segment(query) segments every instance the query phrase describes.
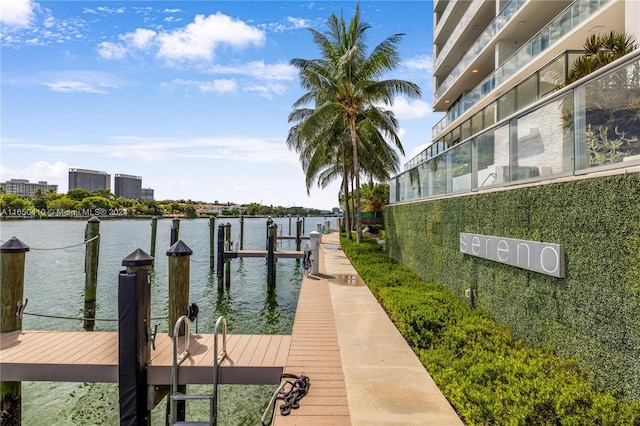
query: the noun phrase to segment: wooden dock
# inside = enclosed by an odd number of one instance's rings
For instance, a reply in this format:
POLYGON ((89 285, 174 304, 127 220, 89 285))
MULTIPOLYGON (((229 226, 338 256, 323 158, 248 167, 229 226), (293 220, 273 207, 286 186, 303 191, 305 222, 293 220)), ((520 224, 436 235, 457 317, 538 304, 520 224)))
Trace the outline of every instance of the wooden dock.
MULTIPOLYGON (((293 326, 291 345, 284 372, 299 375, 303 372, 310 380, 309 393, 299 401, 300 407, 290 411, 290 415, 282 416, 277 404, 273 422, 274 426, 291 425, 351 425, 351 419, 334 315, 329 287, 328 274, 318 276, 308 276, 303 279, 293 326)), ((327 273, 324 258, 324 246, 321 246, 319 267, 321 272, 327 273)))
MULTIPOLYGON (((49 381, 118 383, 118 332, 16 331, 2 334, 0 345, 0 375, 3 381, 49 381)), ((231 335, 227 336, 227 349, 234 366, 225 361, 221 366, 220 379, 221 384, 279 384, 291 342, 291 336, 281 335, 231 335)), ((179 380, 181 384, 211 384, 213 379, 213 335, 191 334, 191 355, 179 368, 179 380)), ((158 334, 156 338, 156 350, 151 351, 152 357, 148 372, 148 384, 170 384, 173 352, 173 341, 167 334, 158 334)))
MULTIPOLYGON (((237 250, 233 251, 225 251, 223 255, 224 259, 247 258, 267 258, 268 252, 267 250, 237 250)), ((304 257, 304 251, 274 251, 274 258, 298 258, 300 259, 304 257)))

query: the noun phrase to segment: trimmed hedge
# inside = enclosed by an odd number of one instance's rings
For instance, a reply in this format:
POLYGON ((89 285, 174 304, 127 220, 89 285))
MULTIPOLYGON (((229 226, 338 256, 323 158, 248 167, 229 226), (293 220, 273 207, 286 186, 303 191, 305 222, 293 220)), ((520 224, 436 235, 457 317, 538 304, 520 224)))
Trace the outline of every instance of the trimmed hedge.
POLYGON ((374 240, 367 238, 359 245, 351 240, 340 238, 343 249, 358 272, 416 353, 444 394, 465 423, 472 425, 498 424, 503 425, 640 425, 640 402, 628 403, 617 400, 611 392, 597 392, 572 361, 555 356, 551 350, 527 345, 512 337, 508 327, 496 323, 484 309, 471 309, 467 302, 453 294, 445 286, 425 282, 413 271, 389 258, 374 240))
POLYGON ((390 256, 415 271, 425 280, 441 283, 456 295, 462 296, 467 288, 475 290, 474 303, 488 311, 497 321, 508 325, 514 334, 528 343, 553 347, 559 355, 573 358, 598 387, 613 390, 626 400, 640 400, 640 259, 640 173, 631 173, 494 192, 389 206, 385 210, 386 229, 386 247, 390 256), (462 232, 562 244, 565 250, 565 277, 560 279, 461 253, 459 249, 459 236, 462 232))

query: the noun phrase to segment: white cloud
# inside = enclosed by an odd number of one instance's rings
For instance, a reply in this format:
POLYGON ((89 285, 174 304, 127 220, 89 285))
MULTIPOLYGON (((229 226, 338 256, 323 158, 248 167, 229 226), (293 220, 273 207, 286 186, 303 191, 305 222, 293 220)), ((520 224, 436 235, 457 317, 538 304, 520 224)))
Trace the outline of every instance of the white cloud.
POLYGON ((286 93, 287 89, 284 85, 277 83, 270 82, 264 85, 255 85, 247 86, 244 90, 248 92, 256 92, 259 96, 270 100, 275 95, 281 96, 286 93))
POLYGON ((402 97, 395 97, 392 109, 396 118, 402 120, 408 120, 426 117, 431 111, 430 105, 421 100, 417 100, 410 102, 402 97))
POLYGON ((4 25, 16 27, 29 27, 34 16, 34 10, 39 5, 31 0, 4 0, 0 2, 0 21, 4 25))
POLYGON ((108 92, 105 90, 97 87, 87 82, 79 81, 57 81, 55 82, 51 82, 45 83, 50 89, 55 92, 70 93, 76 92, 77 93, 86 93, 105 94, 108 92))
POLYGON ((262 61, 254 61, 237 66, 228 66, 214 65, 201 71, 212 74, 221 74, 242 75, 264 80, 294 80, 297 76, 297 69, 287 63, 266 64, 262 61))
POLYGON ((210 61, 214 60, 216 48, 221 44, 230 45, 237 48, 244 48, 250 45, 262 46, 265 41, 264 33, 256 28, 222 14, 218 13, 210 16, 197 15, 193 22, 182 28, 169 32, 160 33, 157 37, 160 46, 157 56, 170 62, 195 61, 201 60, 210 61))
POLYGON ((194 87, 204 93, 208 92, 221 93, 233 93, 237 92, 238 84, 235 80, 229 79, 217 79, 210 81, 202 81, 178 79, 174 79, 172 83, 188 87, 194 87))
POLYGON ((427 55, 420 55, 401 62, 403 63, 400 65, 410 71, 426 72, 431 73, 433 72, 433 60, 431 56, 427 55))
MULTIPOLYGON (((52 74, 44 73, 39 83, 49 87, 51 91, 66 93, 85 93, 104 94, 108 93, 110 89, 115 89, 119 88, 121 84, 118 78, 106 73, 86 71, 68 71, 52 74)), ((28 80, 25 84, 29 84, 28 80)))
POLYGON ((65 179, 68 175, 68 171, 69 165, 63 162, 59 161, 52 163, 44 161, 37 161, 37 162, 29 164, 23 169, 12 168, 4 166, 5 165, 0 166, 0 175, 3 181, 10 179, 28 179, 32 182, 37 181, 46 181, 50 183, 55 183, 56 180, 65 179))
POLYGON ((122 59, 126 54, 126 48, 122 45, 110 42, 101 42, 98 46, 98 54, 103 58, 108 60, 117 59, 122 59))
POLYGON ((155 31, 147 29, 138 28, 134 32, 119 36, 119 38, 127 43, 127 45, 135 47, 139 49, 145 50, 149 48, 157 34, 155 31))

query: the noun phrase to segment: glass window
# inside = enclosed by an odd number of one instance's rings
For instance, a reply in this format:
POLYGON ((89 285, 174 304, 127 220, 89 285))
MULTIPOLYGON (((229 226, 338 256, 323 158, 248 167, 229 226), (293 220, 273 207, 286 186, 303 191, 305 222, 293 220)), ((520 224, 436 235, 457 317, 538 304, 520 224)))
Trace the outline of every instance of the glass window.
POLYGON ((565 56, 562 55, 542 69, 539 73, 539 86, 538 90, 539 98, 555 90, 565 82, 565 56))
POLYGON ((477 187, 483 187, 493 185, 496 181, 494 152, 494 132, 487 132, 477 137, 474 141, 476 147, 475 149, 477 153, 477 165, 475 168, 477 171, 477 187))
POLYGON ((471 150, 472 144, 468 142, 458 146, 449 152, 450 157, 452 184, 451 189, 452 192, 467 191, 471 189, 471 150))
POLYGON ((607 165, 635 159, 640 160, 640 124, 637 119, 638 115, 637 105, 640 98, 640 89, 637 78, 628 78, 637 74, 638 61, 632 64, 601 76, 595 80, 585 83, 584 90, 578 91, 580 97, 580 104, 585 106, 583 115, 584 129, 578 129, 578 134, 584 135, 581 139, 579 152, 584 159, 580 167, 593 167, 607 165))
POLYGON ((557 174, 572 170, 572 149, 573 143, 571 138, 566 138, 565 123, 562 111, 564 102, 571 102, 572 96, 571 94, 535 110, 528 114, 518 118, 516 122, 516 139, 511 156, 511 180, 513 181, 557 174))
POLYGON ((470 119, 468 120, 467 120, 460 126, 461 130, 461 138, 463 141, 467 139, 471 136, 472 132, 471 127, 471 119, 470 119))
POLYGON ((485 107, 484 112, 484 128, 490 127, 492 125, 496 123, 496 108, 497 102, 495 101, 485 107))
POLYGON ((483 111, 481 111, 477 113, 471 118, 471 122, 472 134, 476 134, 481 132, 484 128, 483 111))
POLYGON ((498 122, 504 119, 515 112, 515 89, 511 89, 506 93, 501 96, 498 100, 498 122))
POLYGON ((517 109, 520 110, 531 104, 536 101, 537 97, 537 74, 534 75, 525 80, 517 86, 517 109))

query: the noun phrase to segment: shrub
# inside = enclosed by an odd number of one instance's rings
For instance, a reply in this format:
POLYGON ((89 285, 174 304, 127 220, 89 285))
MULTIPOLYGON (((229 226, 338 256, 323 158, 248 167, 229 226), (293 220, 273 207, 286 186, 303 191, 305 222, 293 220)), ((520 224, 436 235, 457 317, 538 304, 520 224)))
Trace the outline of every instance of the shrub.
POLYGON ((356 269, 420 359, 442 391, 466 424, 473 425, 496 424, 507 425, 640 425, 640 402, 622 402, 609 393, 597 391, 578 369, 573 361, 558 357, 550 349, 528 346, 513 337, 507 326, 495 322, 485 310, 472 308, 442 285, 422 281, 416 273, 388 257, 372 239, 364 237, 362 244, 341 237, 342 247, 356 269))

